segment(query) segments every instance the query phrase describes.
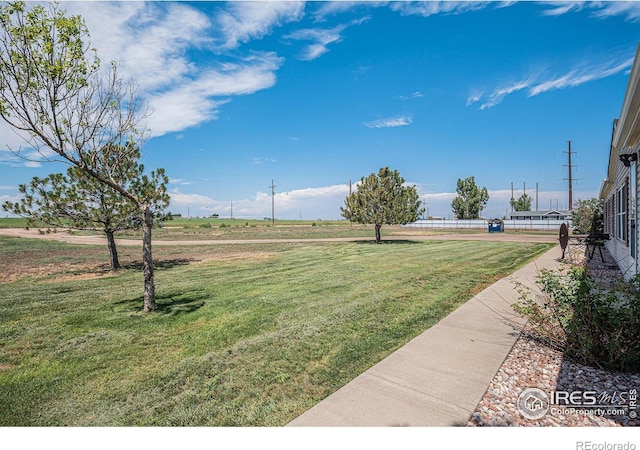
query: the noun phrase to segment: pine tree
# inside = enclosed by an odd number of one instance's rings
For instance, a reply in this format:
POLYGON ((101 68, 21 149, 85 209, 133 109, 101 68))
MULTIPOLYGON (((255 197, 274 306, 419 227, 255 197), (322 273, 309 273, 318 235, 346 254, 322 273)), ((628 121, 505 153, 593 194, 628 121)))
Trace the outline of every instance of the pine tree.
MULTIPOLYGON (((6 202, 2 205, 4 210, 28 219, 27 226, 37 226, 62 227, 78 230, 99 231, 105 233, 109 250, 111 267, 115 270, 120 268, 114 233, 121 230, 139 228, 140 222, 137 213, 136 206, 106 184, 101 183, 76 166, 68 167, 66 174, 52 174, 44 178, 34 177, 28 185, 24 184, 19 186, 19 192, 24 196, 18 203, 6 202)), ((140 197, 147 197, 153 204, 154 221, 167 219, 163 212, 169 201, 166 189, 167 178, 162 168, 152 173, 150 180, 144 182, 144 166, 137 163, 136 152, 130 151, 132 159, 121 162, 119 171, 114 174, 117 184, 148 190, 145 192, 135 192, 140 197)), ((103 155, 112 154, 117 155, 122 152, 107 148, 103 150, 103 155)))
POLYGON ((345 207, 341 208, 342 216, 353 222, 364 224, 374 224, 376 244, 381 242, 380 230, 383 225, 404 224, 416 221, 424 211, 415 186, 404 186, 405 181, 396 170, 391 170, 386 167, 380 169, 378 174, 372 173, 367 177, 362 177, 355 191, 345 199, 345 207))

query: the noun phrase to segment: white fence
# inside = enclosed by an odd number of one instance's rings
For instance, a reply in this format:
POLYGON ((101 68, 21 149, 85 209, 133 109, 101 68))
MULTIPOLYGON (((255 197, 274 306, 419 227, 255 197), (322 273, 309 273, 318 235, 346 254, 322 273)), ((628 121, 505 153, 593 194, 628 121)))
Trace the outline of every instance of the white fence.
MULTIPOLYGON (((404 225, 401 227, 411 228, 434 229, 480 229, 488 231, 489 224, 489 220, 483 219, 477 220, 420 220, 416 222, 404 225)), ((518 220, 508 219, 503 221, 505 231, 510 230, 545 230, 558 231, 562 223, 566 223, 571 228, 571 221, 555 220, 518 220)))

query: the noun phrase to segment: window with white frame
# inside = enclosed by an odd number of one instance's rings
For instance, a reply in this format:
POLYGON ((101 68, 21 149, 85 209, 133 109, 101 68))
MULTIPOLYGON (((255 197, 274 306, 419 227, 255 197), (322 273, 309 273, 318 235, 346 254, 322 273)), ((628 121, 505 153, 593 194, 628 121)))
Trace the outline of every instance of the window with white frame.
POLYGON ((616 234, 617 238, 625 242, 627 238, 627 205, 626 184, 617 193, 617 227, 616 234))

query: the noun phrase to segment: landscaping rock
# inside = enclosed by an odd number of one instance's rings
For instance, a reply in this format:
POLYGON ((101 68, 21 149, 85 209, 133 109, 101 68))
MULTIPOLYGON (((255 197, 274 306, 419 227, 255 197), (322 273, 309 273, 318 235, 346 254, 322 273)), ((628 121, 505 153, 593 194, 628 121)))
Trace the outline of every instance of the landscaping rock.
MULTIPOLYGON (((545 392, 564 391, 570 392, 585 391, 594 391, 600 394, 625 393, 632 389, 640 390, 640 374, 631 374, 608 371, 579 364, 566 359, 562 352, 550 348, 532 338, 525 332, 519 338, 493 380, 469 421, 467 426, 568 426, 573 427, 582 426, 605 427, 640 426, 640 417, 631 417, 627 414, 611 416, 592 414, 566 414, 567 410, 554 414, 550 411, 542 418, 535 420, 528 419, 519 412, 517 406, 518 397, 526 388, 538 388, 545 392)), ((620 273, 608 254, 604 251, 607 257, 604 263, 597 258, 587 262, 584 254, 573 250, 573 264, 587 264, 591 275, 608 282, 613 283, 620 279, 620 273)))

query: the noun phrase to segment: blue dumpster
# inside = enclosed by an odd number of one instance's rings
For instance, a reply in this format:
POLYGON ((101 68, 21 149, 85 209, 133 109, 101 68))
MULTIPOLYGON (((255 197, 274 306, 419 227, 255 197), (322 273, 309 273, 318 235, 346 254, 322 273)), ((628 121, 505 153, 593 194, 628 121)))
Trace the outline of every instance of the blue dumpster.
POLYGON ((504 223, 502 220, 498 219, 492 219, 494 220, 489 220, 488 225, 488 231, 489 233, 500 232, 504 232, 504 223))

